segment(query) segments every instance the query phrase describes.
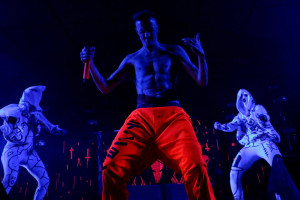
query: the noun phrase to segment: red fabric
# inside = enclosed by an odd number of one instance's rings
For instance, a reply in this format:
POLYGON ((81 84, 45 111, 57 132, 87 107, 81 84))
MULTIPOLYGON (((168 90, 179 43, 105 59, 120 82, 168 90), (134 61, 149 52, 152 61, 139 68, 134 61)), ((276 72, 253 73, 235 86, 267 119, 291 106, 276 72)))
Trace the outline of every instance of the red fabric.
POLYGON ((194 132, 190 118, 181 107, 170 106, 168 107, 140 108, 133 111, 127 119, 115 138, 108 152, 107 157, 104 163, 103 178, 103 191, 102 200, 124 200, 128 199, 128 193, 126 184, 133 175, 142 173, 148 167, 158 158, 175 171, 182 173, 185 181, 185 187, 189 200, 213 200, 215 199, 210 181, 207 172, 207 167, 202 158, 202 150, 194 132))

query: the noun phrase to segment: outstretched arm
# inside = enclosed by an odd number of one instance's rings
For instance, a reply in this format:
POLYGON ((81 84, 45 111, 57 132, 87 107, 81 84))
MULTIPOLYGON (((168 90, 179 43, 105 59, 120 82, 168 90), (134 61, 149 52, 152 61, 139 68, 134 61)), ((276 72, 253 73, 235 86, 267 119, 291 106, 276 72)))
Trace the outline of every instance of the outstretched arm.
POLYGON ((197 55, 198 59, 198 67, 195 66, 191 61, 189 57, 185 51, 180 47, 178 48, 178 52, 181 58, 181 61, 187 71, 190 75, 196 82, 198 85, 202 86, 206 86, 208 82, 208 70, 206 61, 203 48, 202 48, 200 40, 200 34, 198 33, 195 38, 184 38, 182 39, 185 45, 189 46, 193 52, 193 53, 197 55))
MULTIPOLYGON (((216 130, 220 130, 226 132, 230 132, 234 131, 240 127, 240 125, 239 120, 237 115, 232 121, 228 123, 222 124, 218 122, 216 122, 214 123, 214 127, 216 130)), ((242 131, 242 129, 239 129, 239 131, 242 131)))
POLYGON ((59 126, 57 125, 55 125, 48 121, 46 117, 44 116, 42 112, 38 111, 30 113, 33 114, 35 118, 37 132, 40 132, 41 128, 46 130, 48 132, 53 135, 65 135, 67 133, 66 130, 59 128, 59 126))
POLYGON ((93 61, 95 51, 95 47, 87 48, 89 47, 84 47, 80 53, 81 59, 82 62, 86 62, 87 60, 91 60, 91 74, 94 82, 98 89, 104 94, 111 92, 112 90, 130 75, 130 69, 132 69, 128 61, 129 60, 129 56, 126 57, 122 62, 117 70, 107 79, 104 78, 98 70, 93 61))

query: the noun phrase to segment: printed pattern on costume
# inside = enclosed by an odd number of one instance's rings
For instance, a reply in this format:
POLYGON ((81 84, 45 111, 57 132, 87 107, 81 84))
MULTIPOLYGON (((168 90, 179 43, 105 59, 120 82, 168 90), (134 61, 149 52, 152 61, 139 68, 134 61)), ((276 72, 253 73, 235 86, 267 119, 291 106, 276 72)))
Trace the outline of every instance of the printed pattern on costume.
POLYGON ((238 141, 241 145, 250 145, 257 142, 268 141, 270 140, 276 143, 280 143, 280 137, 272 125, 270 121, 270 117, 265 109, 262 105, 255 105, 253 99, 251 95, 248 91, 244 90, 240 90, 238 94, 237 104, 237 108, 240 112, 234 118, 231 122, 223 124, 218 129, 226 132, 230 132, 234 131, 238 129, 236 137, 238 141), (242 101, 241 96, 243 92, 246 93, 249 99, 248 101, 252 103, 247 107, 241 103, 242 101), (248 115, 241 113, 245 110, 249 110, 248 115))

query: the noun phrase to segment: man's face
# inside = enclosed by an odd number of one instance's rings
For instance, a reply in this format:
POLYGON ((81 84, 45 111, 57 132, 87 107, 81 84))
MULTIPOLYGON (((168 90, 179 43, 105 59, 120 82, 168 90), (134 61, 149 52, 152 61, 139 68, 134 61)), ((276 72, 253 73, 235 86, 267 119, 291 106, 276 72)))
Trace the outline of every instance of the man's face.
POLYGON ((136 27, 136 31, 139 36, 140 39, 144 46, 149 47, 153 46, 156 41, 157 43, 157 38, 158 26, 155 19, 154 18, 150 18, 150 19, 142 21, 136 21, 135 23, 136 27))

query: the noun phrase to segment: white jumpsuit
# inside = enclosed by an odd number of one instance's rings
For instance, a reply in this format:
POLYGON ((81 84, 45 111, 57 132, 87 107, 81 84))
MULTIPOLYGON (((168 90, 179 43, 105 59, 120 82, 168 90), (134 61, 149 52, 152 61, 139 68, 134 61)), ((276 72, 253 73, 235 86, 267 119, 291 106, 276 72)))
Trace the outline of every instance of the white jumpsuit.
POLYGON ((4 137, 7 141, 2 153, 1 159, 4 171, 4 177, 2 181, 4 187, 8 195, 8 193, 16 182, 19 171, 19 166, 26 168, 31 175, 37 180, 38 184, 34 197, 34 200, 42 200, 46 194, 49 183, 49 178, 45 167, 37 153, 33 148, 33 138, 40 132, 41 128, 53 134, 62 134, 62 130, 56 125, 51 124, 42 113, 39 103, 41 99, 42 92, 45 90, 45 86, 33 86, 25 90, 19 104, 11 104, 5 107, 0 110, 0 116, 4 121, 3 125, 0 128, 4 137), (29 109, 24 109, 24 104, 29 105, 29 109))
POLYGON ((261 105, 255 105, 254 99, 247 90, 242 89, 238 91, 236 106, 239 112, 231 122, 225 124, 215 123, 215 129, 221 130, 225 132, 231 132, 237 130, 237 134, 236 137, 239 143, 244 146, 236 156, 231 167, 230 180, 231 189, 235 200, 244 200, 241 178, 244 172, 251 167, 254 162, 262 158, 268 162, 270 166, 272 166, 272 162, 275 155, 281 155, 281 154, 276 144, 280 142, 280 137, 270 122, 270 118, 265 108, 261 105))

